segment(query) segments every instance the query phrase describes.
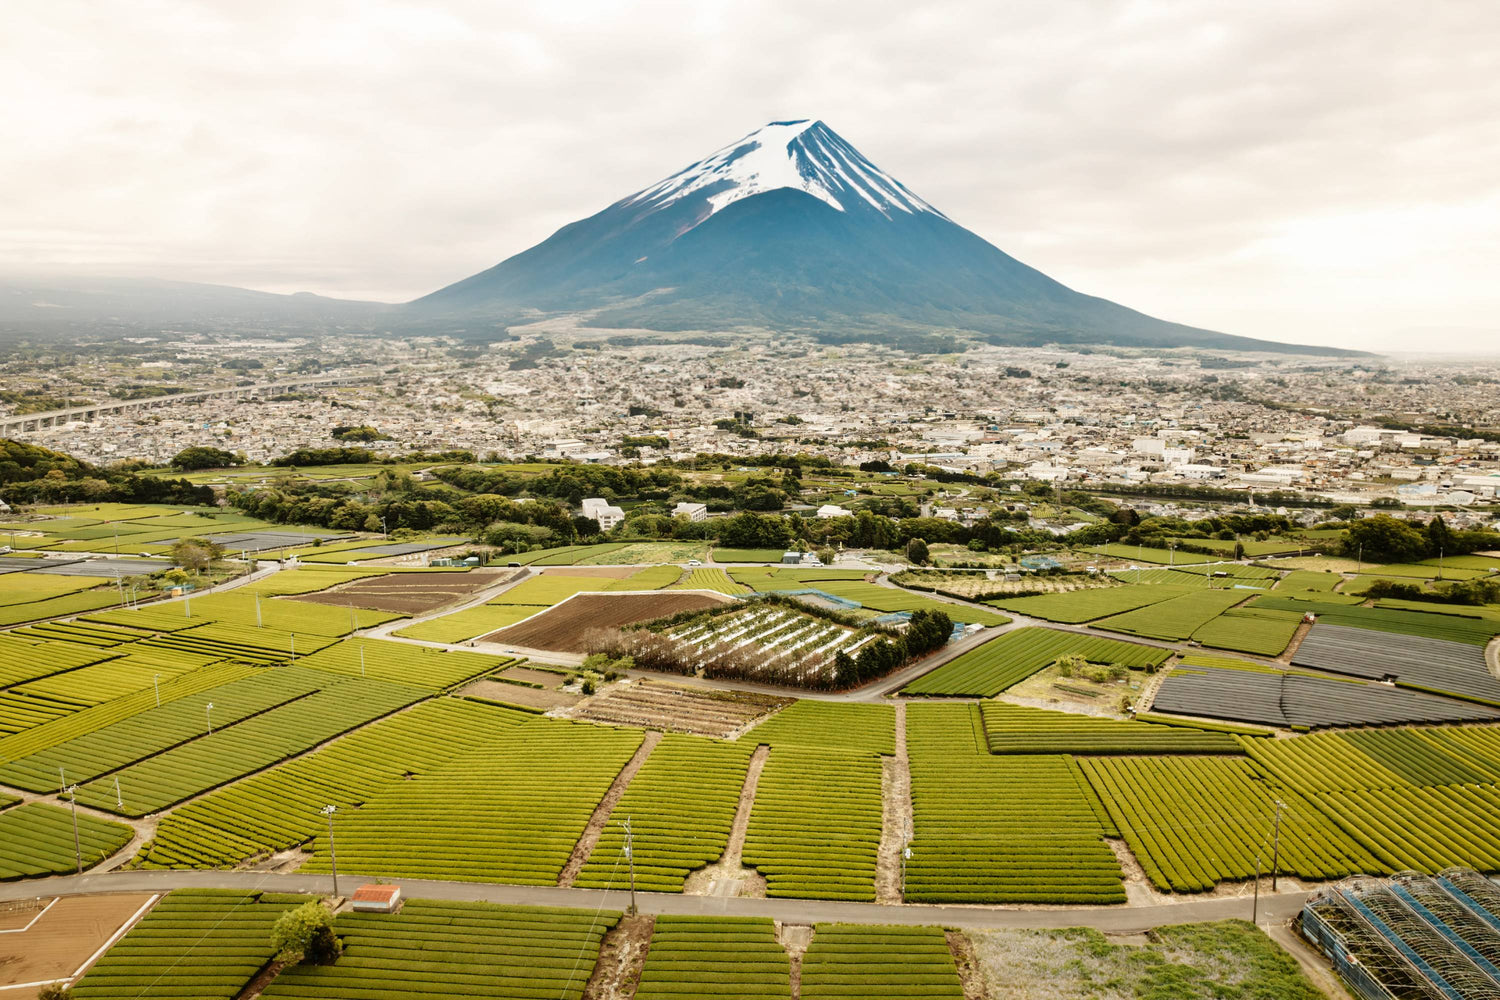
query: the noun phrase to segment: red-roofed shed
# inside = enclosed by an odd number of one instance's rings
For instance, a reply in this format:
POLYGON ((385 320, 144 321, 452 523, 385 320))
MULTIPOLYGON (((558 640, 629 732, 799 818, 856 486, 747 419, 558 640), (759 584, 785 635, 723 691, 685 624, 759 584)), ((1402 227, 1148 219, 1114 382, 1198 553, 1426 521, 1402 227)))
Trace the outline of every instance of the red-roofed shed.
POLYGON ((392 913, 399 909, 401 900, 401 889, 398 885, 376 884, 368 884, 359 887, 350 898, 354 911, 392 913))

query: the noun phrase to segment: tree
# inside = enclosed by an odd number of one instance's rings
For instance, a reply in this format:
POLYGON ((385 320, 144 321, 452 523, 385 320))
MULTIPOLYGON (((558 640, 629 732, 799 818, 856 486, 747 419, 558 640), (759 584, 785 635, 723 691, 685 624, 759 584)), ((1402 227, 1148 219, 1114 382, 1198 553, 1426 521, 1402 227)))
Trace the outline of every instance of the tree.
POLYGON ((1428 553, 1431 556, 1454 553, 1456 548, 1453 533, 1448 527, 1441 515, 1436 515, 1429 522, 1425 531, 1428 553))
POLYGON ((389 435, 370 425, 340 425, 333 428, 329 435, 334 439, 349 442, 371 442, 379 440, 392 440, 389 435))
POLYGON ((280 961, 290 963, 304 962, 323 963, 336 959, 341 952, 341 943, 332 931, 333 913, 322 902, 314 900, 283 913, 274 923, 271 933, 271 945, 280 961))
POLYGON ((1427 538, 1408 522, 1383 514, 1378 514, 1373 517, 1362 519, 1350 525, 1345 534, 1343 549, 1344 555, 1355 556, 1362 553, 1364 560, 1384 562, 1409 562, 1424 559, 1427 549, 1427 538))
POLYGON ((184 471, 227 467, 243 463, 243 459, 225 450, 206 446, 193 446, 180 451, 171 461, 171 466, 184 471))
POLYGON ((208 568, 216 560, 222 558, 224 551, 222 546, 213 543, 195 539, 185 539, 174 544, 170 550, 171 558, 180 566, 197 574, 208 568))
POLYGON ((929 559, 929 553, 927 543, 921 537, 914 537, 908 541, 905 553, 908 561, 916 565, 921 565, 927 563, 929 559))

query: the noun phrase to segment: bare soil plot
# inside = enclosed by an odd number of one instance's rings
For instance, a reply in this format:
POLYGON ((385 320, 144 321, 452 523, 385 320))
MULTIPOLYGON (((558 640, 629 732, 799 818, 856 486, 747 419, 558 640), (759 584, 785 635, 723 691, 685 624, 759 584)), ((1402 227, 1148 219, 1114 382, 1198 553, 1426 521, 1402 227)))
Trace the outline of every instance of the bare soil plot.
POLYGON ((664 592, 641 594, 616 594, 589 592, 579 594, 538 615, 484 637, 484 641, 544 650, 577 653, 585 652, 583 637, 589 629, 619 627, 688 611, 701 610, 719 605, 729 599, 721 596, 689 592, 664 592))
POLYGON ((569 713, 572 718, 590 721, 635 726, 727 739, 758 719, 791 703, 793 699, 744 692, 711 690, 643 680, 613 686, 569 713))
MULTIPOLYGON (((111 894, 59 898, 38 917, 36 911, 27 915, 27 921, 36 916, 36 921, 26 930, 0 934, 0 989, 17 984, 45 982, 72 976, 92 956, 152 898, 152 893, 111 894)), ((2 995, 8 1000, 29 1000, 36 995, 35 990, 5 989, 2 995)))
POLYGON ((577 704, 583 696, 566 692, 534 688, 492 680, 478 680, 459 690, 460 695, 469 696, 545 710, 577 704))
POLYGON ((561 686, 565 679, 564 675, 549 671, 536 669, 523 666, 509 667, 500 674, 507 680, 541 684, 544 688, 556 688, 561 686))
POLYGON ((335 589, 292 597, 288 599, 341 607, 352 607, 412 615, 420 615, 456 602, 475 593, 503 582, 507 570, 474 570, 466 573, 399 573, 359 579, 335 589))

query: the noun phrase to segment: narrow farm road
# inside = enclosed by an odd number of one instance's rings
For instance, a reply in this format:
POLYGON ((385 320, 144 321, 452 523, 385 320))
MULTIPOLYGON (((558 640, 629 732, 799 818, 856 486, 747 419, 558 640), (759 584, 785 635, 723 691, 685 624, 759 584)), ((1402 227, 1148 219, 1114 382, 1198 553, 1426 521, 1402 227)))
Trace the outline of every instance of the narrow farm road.
MULTIPOLYGON (((1249 898, 1208 898, 1146 906, 1025 908, 969 905, 901 905, 740 896, 709 896, 640 892, 637 897, 641 912, 649 914, 749 916, 768 917, 791 923, 844 922, 871 924, 907 924, 989 928, 1052 929, 1085 926, 1115 934, 1138 933, 1164 925, 1249 917, 1249 898)), ((331 876, 296 873, 266 873, 242 871, 126 871, 58 877, 0 884, 0 901, 106 892, 163 892, 179 888, 217 888, 256 891, 328 893, 331 889, 331 876)), ((630 899, 629 891, 506 885, 449 881, 386 879, 387 883, 400 885, 406 897, 558 907, 627 909, 630 899)), ((1260 896, 1260 919, 1263 924, 1290 920, 1312 893, 1295 891, 1260 896)), ((341 874, 340 891, 345 894, 372 877, 341 874)))

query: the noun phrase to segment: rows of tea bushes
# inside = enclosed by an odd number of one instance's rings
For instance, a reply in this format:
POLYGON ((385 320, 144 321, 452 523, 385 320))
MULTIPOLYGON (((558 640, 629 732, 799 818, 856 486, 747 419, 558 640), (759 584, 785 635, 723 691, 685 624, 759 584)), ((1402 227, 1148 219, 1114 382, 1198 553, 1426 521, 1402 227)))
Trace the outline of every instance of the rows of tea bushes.
POLYGON ((1422 786, 1481 783, 1495 780, 1496 775, 1488 769, 1468 763, 1425 738, 1423 732, 1410 729, 1389 729, 1385 730, 1359 730, 1340 733, 1339 738, 1351 744, 1382 766, 1414 785, 1422 786))
POLYGON ((446 690, 481 675, 491 673, 517 662, 516 658, 499 657, 458 650, 446 650, 406 643, 358 637, 335 644, 297 661, 300 666, 355 677, 365 677, 436 690, 446 690))
POLYGON ((895 754, 895 716, 893 706, 811 700, 799 700, 754 728, 741 738, 773 746, 791 745, 823 747, 887 755, 895 754))
POLYGON ((229 623, 210 622, 191 628, 162 634, 139 640, 138 645, 144 648, 189 651, 231 660, 266 665, 289 663, 335 643, 337 638, 229 623))
POLYGON ((199 654, 142 649, 132 645, 119 648, 113 659, 31 681, 11 689, 5 693, 37 699, 51 699, 75 712, 152 686, 153 680, 159 683, 215 662, 213 658, 199 654))
POLYGON ((106 821, 84 814, 78 816, 78 845, 75 846, 73 821, 69 809, 40 802, 32 802, 0 811, 0 880, 75 872, 80 848, 83 868, 92 867, 116 852, 131 839, 132 829, 122 824, 106 821))
POLYGON ((1405 787, 1409 782, 1336 733, 1329 732, 1305 735, 1286 740, 1265 740, 1238 738, 1246 753, 1283 783, 1305 794, 1359 788, 1375 789, 1405 787))
POLYGON ((1432 612, 1390 608, 1373 608, 1301 601, 1280 597, 1268 596, 1257 600, 1256 606, 1313 613, 1321 623, 1483 646, 1500 633, 1500 620, 1465 615, 1461 613, 1446 614, 1441 604, 1432 604, 1432 612))
POLYGON ((774 923, 770 918, 705 917, 661 915, 656 918, 651 941, 635 996, 636 1000, 685 1000, 690 997, 714 997, 780 1000, 790 999, 790 977, 788 955, 776 937, 774 923))
POLYGON ((444 996, 489 997, 519 1000, 580 1000, 598 957, 601 938, 619 921, 619 911, 578 910, 412 899, 396 915, 349 913, 338 917, 334 931, 343 940, 344 952, 334 965, 299 964, 284 968, 263 994, 266 998, 306 998, 310 1000, 444 996))
POLYGON ((813 939, 803 958, 799 995, 806 1000, 844 1000, 851 997, 872 1000, 916 1000, 920 998, 947 998, 962 1000, 965 994, 943 930, 935 927, 875 926, 822 923, 816 925, 813 939))
POLYGON ((1156 668, 1170 656, 1170 650, 1133 643, 1039 627, 1029 627, 1010 631, 958 657, 907 685, 901 692, 906 695, 923 695, 991 697, 1038 672, 1064 655, 1078 655, 1092 663, 1111 664, 1118 663, 1135 668, 1156 668))
POLYGON ((750 594, 751 588, 730 578, 722 568, 709 567, 690 570, 686 578, 679 583, 674 583, 670 589, 688 589, 707 590, 729 595, 750 594))
POLYGON ((749 741, 727 742, 669 733, 655 747, 614 808, 603 833, 574 886, 616 889, 627 882, 629 863, 624 856, 625 838, 624 823, 628 818, 633 836, 635 885, 642 890, 681 891, 688 872, 719 860, 727 843, 755 743, 749 741))
POLYGON ((378 681, 334 677, 326 688, 233 725, 162 752, 80 787, 79 801, 99 809, 135 817, 152 813, 287 759, 430 695, 425 690, 378 681))
POLYGON ((255 668, 240 664, 221 663, 160 680, 158 689, 148 685, 143 689, 79 711, 64 713, 0 739, 0 764, 16 761, 61 745, 79 737, 111 726, 155 707, 158 690, 162 706, 249 676, 256 672, 255 668))
POLYGON ((1270 657, 1278 656, 1284 651, 1294 636, 1302 620, 1298 612, 1261 607, 1253 605, 1232 608, 1204 624, 1192 633, 1193 640, 1206 647, 1247 653, 1270 657))
POLYGON ((984 729, 990 752, 998 754, 1070 753, 1083 755, 1144 753, 1159 754, 1238 753, 1241 749, 1232 736, 1225 733, 1080 715, 997 702, 988 702, 981 707, 984 729))
POLYGON ((256 594, 232 592, 205 595, 186 601, 187 617, 195 621, 206 620, 224 625, 251 628, 259 627, 304 635, 316 635, 333 638, 343 636, 357 629, 368 628, 403 617, 394 613, 275 598, 257 599, 256 594))
POLYGON ((76 1000, 117 1000, 121 998, 232 998, 238 996, 256 973, 274 956, 270 929, 281 913, 312 897, 226 890, 186 889, 174 891, 161 900, 72 987, 76 1000))
POLYGON ((1206 891, 1222 881, 1252 878, 1258 856, 1263 871, 1269 871, 1269 835, 1278 797, 1286 804, 1282 814, 1281 871, 1312 879, 1334 879, 1377 868, 1376 860, 1304 797, 1269 783, 1263 771, 1242 757, 1085 758, 1080 765, 1154 885, 1162 891, 1206 891))
POLYGON ((1132 584, 1119 587, 1108 587, 1024 597, 995 599, 986 603, 1015 613, 1054 622, 1077 624, 1124 613, 1164 602, 1202 588, 1197 584, 1177 585, 1142 583, 1132 584))
MULTIPOLYGON (((554 886, 596 807, 642 742, 643 732, 533 717, 485 745, 429 773, 397 783, 337 822, 336 847, 341 870, 378 872, 389 877, 452 879, 554 886)), ((328 871, 329 861, 327 839, 320 836, 306 870, 328 871)))
MULTIPOLYGON (((218 686, 147 709, 0 767, 0 782, 40 793, 60 787, 60 768, 68 783, 83 782, 207 735, 211 718, 214 728, 222 728, 305 697, 327 686, 334 678, 328 674, 292 667, 258 670, 218 686)), ((0 744, 0 752, 9 749, 8 741, 0 744)))
POLYGON ((206 795, 168 813, 160 820, 153 840, 142 853, 141 866, 148 868, 197 868, 230 867, 248 859, 292 848, 324 832, 326 825, 318 810, 331 803, 344 814, 413 776, 426 774, 498 739, 509 728, 533 718, 526 713, 461 699, 443 698, 427 702, 348 735, 311 754, 206 795))
POLYGON ((1249 741, 1246 751, 1275 776, 1319 805, 1327 816, 1382 863, 1379 870, 1413 869, 1432 873, 1450 865, 1464 865, 1484 871, 1500 871, 1500 729, 1466 726, 1425 729, 1368 730, 1342 733, 1320 733, 1291 740, 1249 741))
POLYGON ((0 634, 0 687, 8 687, 41 677, 107 660, 116 654, 104 649, 66 642, 35 642, 8 634, 0 634))
POLYGON ((984 752, 974 739, 975 711, 970 705, 914 704, 907 708, 907 737, 915 827, 912 858, 906 865, 906 899, 915 902, 1049 902, 1108 903, 1124 901, 1120 866, 1103 838, 1114 829, 1072 760, 1060 754, 996 757, 984 752))
POLYGON ((1203 626, 1229 609, 1247 599, 1251 592, 1241 590, 1198 589, 1166 601, 1105 619, 1096 623, 1096 627, 1158 639, 1178 641, 1187 639, 1203 626))
POLYGON ((1384 870, 1416 870, 1431 874, 1453 866, 1470 867, 1480 871, 1500 871, 1500 789, 1491 784, 1330 791, 1316 797, 1326 813, 1331 816, 1374 856, 1382 859, 1384 870))
POLYGON ((881 758, 872 754, 813 747, 774 745, 760 777, 743 852, 744 864, 757 868, 767 880, 767 895, 874 901, 875 871, 883 817, 881 758))

